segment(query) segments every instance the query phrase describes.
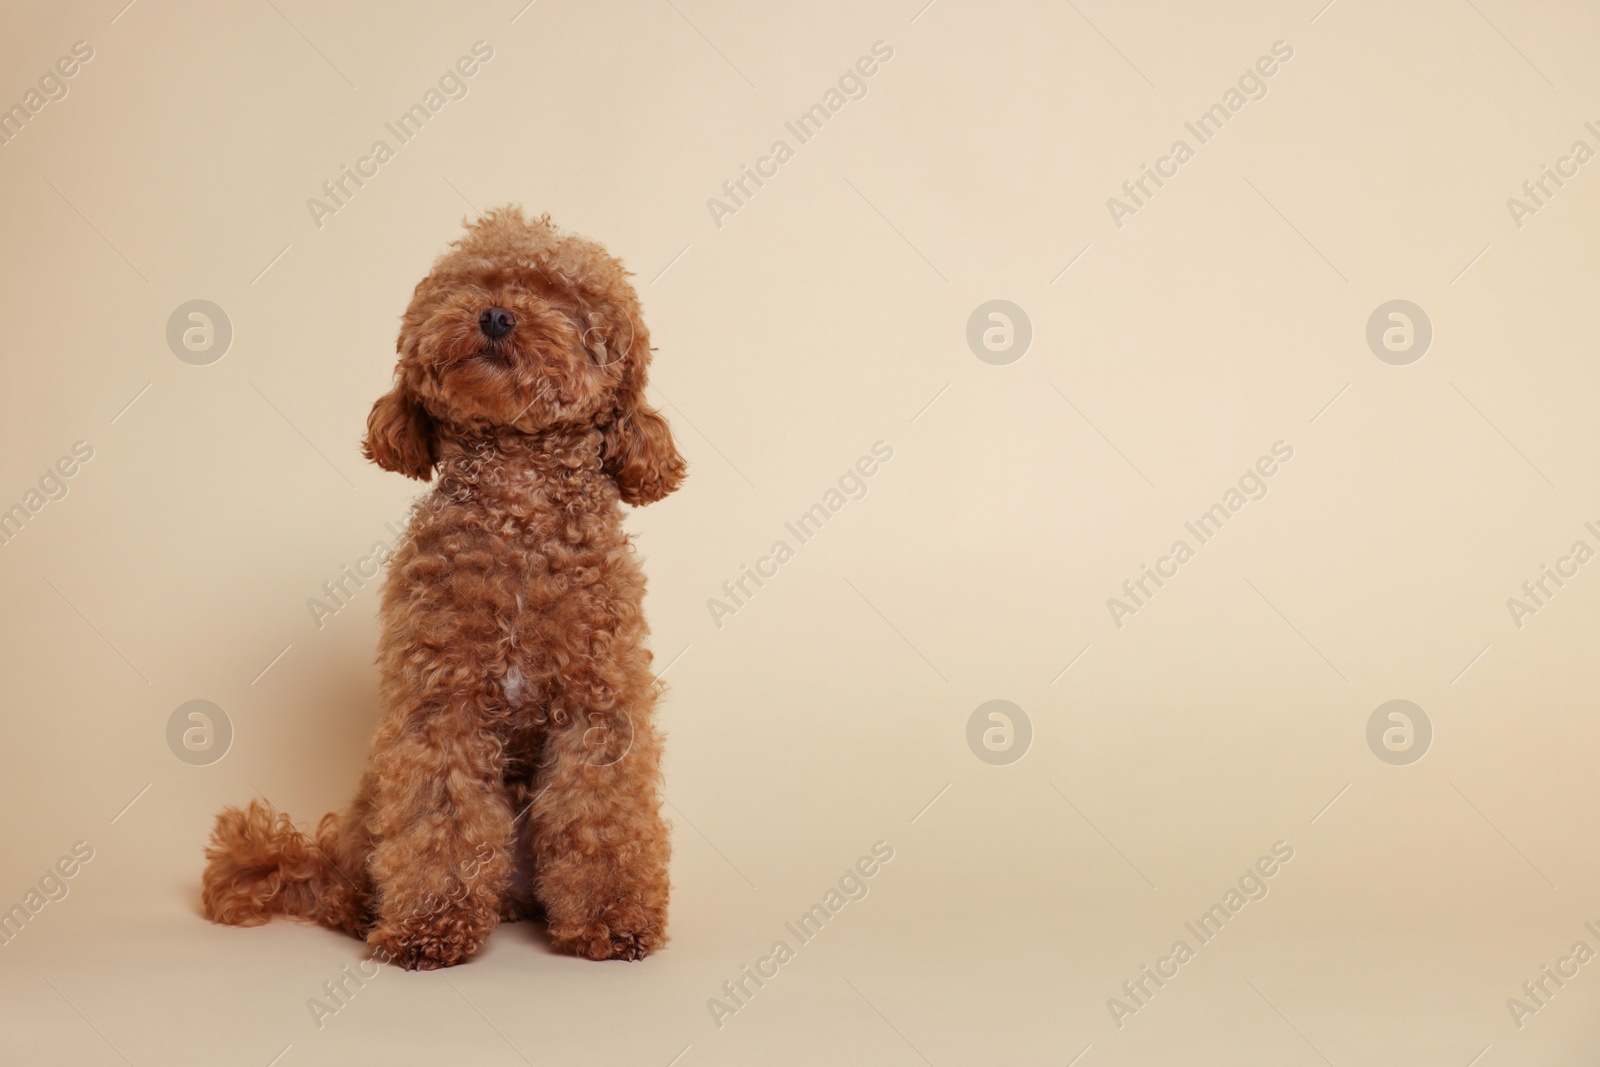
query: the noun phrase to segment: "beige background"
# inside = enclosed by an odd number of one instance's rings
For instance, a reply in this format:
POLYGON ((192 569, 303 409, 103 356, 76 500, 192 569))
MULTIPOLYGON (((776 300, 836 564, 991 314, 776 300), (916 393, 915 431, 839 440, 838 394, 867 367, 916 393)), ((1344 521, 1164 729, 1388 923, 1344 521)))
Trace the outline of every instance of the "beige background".
POLYGON ((323 6, 295 0, 218 5, 117 1, 6 12, 0 102, 9 106, 80 39, 95 55, 0 154, 4 233, 0 505, 10 507, 80 439, 95 455, 0 553, 7 730, 0 758, 0 906, 18 902, 77 840, 95 856, 0 954, 0 1062, 23 1064, 627 1063, 632 1064, 1579 1064, 1600 1049, 1600 964, 1589 964, 1519 1028, 1506 1002, 1600 923, 1595 640, 1600 564, 1589 564, 1519 630, 1505 602, 1600 520, 1593 315, 1600 163, 1590 163, 1519 229, 1505 203, 1600 121, 1600 13, 1577 3, 1016 4, 666 2, 323 6), (375 585, 317 629, 305 601, 371 548, 419 490, 359 458, 364 416, 389 379, 396 322, 414 283, 472 210, 514 200, 604 242, 633 267, 659 350, 653 382, 693 468, 682 493, 628 518, 649 570, 675 840, 673 944, 635 967, 556 957, 532 926, 503 927, 470 966, 419 976, 386 969, 319 1029, 307 1004, 364 946, 310 926, 219 929, 199 915, 200 851, 215 809, 260 793, 304 821, 345 803, 375 717, 375 585), (1104 603, 1280 439, 1295 457, 1137 616, 1116 628, 1104 603), (706 603, 880 438, 895 458, 736 615, 715 626, 706 603), (1120 229, 1105 204, 1279 39, 1295 50, 1267 87, 1120 229), (896 858, 720 1030, 706 1004, 879 839, 896 858), (479 39, 495 51, 468 86, 319 230, 305 205, 479 39), (1280 839, 1296 851, 1253 902, 1120 1029, 1106 1004, 1280 839), (879 41, 894 58, 735 215, 714 224, 707 203, 879 41), (236 733, 222 761, 190 767, 166 747, 167 717, 196 697, 221 705, 236 733), (197 297, 224 308, 235 338, 220 362, 192 367, 166 347, 167 316, 197 297), (1423 307, 1435 336, 1420 362, 1389 366, 1366 346, 1367 317, 1395 297, 1423 307), (997 697, 1023 707, 1034 731, 1026 759, 991 767, 967 748, 968 716, 997 697), (1366 746, 1367 717, 1396 697, 1424 708, 1435 734, 1421 761, 1393 767, 1366 746), (1017 363, 981 363, 964 340, 969 314, 995 297, 1025 309, 1034 341, 1017 363))

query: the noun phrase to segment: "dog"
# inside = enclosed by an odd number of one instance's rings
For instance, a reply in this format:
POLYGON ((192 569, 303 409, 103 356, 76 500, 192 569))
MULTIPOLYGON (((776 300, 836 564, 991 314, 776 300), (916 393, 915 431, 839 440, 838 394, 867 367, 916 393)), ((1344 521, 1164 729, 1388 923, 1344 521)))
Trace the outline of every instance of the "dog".
POLYGON ((202 897, 207 916, 218 923, 251 927, 279 915, 311 920, 365 939, 379 958, 413 970, 456 965, 479 951, 498 922, 543 917, 555 947, 595 960, 639 960, 667 942, 669 834, 660 812, 660 741, 652 716, 659 695, 642 607, 645 578, 622 525, 622 507, 655 503, 679 487, 687 471, 665 419, 645 399, 651 344, 627 270, 600 246, 508 205, 471 222, 416 288, 400 328, 395 386, 372 407, 362 452, 383 469, 437 484, 416 506, 388 565, 381 605, 381 717, 355 798, 343 813, 324 816, 313 840, 267 803, 222 810, 208 846, 202 897))

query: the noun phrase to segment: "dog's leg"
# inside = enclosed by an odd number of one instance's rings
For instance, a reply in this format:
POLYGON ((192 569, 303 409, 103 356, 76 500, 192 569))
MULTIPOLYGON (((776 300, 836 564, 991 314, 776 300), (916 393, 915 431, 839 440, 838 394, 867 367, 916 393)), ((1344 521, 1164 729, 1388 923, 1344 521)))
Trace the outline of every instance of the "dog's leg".
POLYGON ((499 920, 501 903, 511 872, 510 840, 512 819, 501 776, 500 744, 485 724, 485 709, 477 698, 460 698, 433 707, 424 702, 391 716, 374 740, 369 769, 375 786, 368 823, 373 843, 369 871, 374 887, 376 920, 366 939, 381 958, 412 970, 454 965, 477 952, 499 920))
POLYGON ((645 658, 640 657, 614 708, 604 714, 578 709, 549 727, 538 783, 540 790, 531 810, 536 896, 544 908, 555 945, 593 959, 640 959, 666 942, 670 840, 658 807, 660 745, 650 717, 657 692, 645 658))

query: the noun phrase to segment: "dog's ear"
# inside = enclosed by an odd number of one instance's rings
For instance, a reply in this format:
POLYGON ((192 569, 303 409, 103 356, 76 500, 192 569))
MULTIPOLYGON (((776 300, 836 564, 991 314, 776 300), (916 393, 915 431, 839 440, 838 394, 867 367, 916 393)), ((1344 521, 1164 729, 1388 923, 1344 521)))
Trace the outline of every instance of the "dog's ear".
POLYGON ((679 487, 685 475, 687 464, 677 449, 668 423, 660 413, 649 405, 644 395, 645 367, 649 357, 648 336, 638 336, 619 390, 617 404, 611 421, 603 427, 603 469, 617 482, 624 503, 640 506, 658 501, 679 487))
POLYGON ((368 418, 368 432, 363 444, 363 455, 384 469, 424 481, 429 480, 438 457, 437 433, 434 421, 403 383, 397 383, 393 389, 376 401, 368 418))

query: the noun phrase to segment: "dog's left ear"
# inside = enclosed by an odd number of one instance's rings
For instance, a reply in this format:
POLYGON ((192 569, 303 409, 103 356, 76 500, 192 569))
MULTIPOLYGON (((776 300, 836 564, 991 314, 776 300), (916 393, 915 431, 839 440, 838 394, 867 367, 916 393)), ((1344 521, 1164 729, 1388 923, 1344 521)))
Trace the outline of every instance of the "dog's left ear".
POLYGON ((617 482, 624 503, 640 506, 658 501, 679 487, 685 475, 687 464, 677 449, 668 423, 660 413, 649 405, 645 397, 646 368, 650 355, 648 334, 636 322, 630 322, 618 335, 626 337, 629 350, 624 357, 629 361, 617 394, 617 402, 611 421, 603 426, 603 469, 617 482))
POLYGON ((397 383, 394 388, 375 402, 368 420, 368 433, 363 445, 363 454, 384 469, 424 481, 429 480, 438 457, 437 433, 434 421, 403 383, 397 383))

